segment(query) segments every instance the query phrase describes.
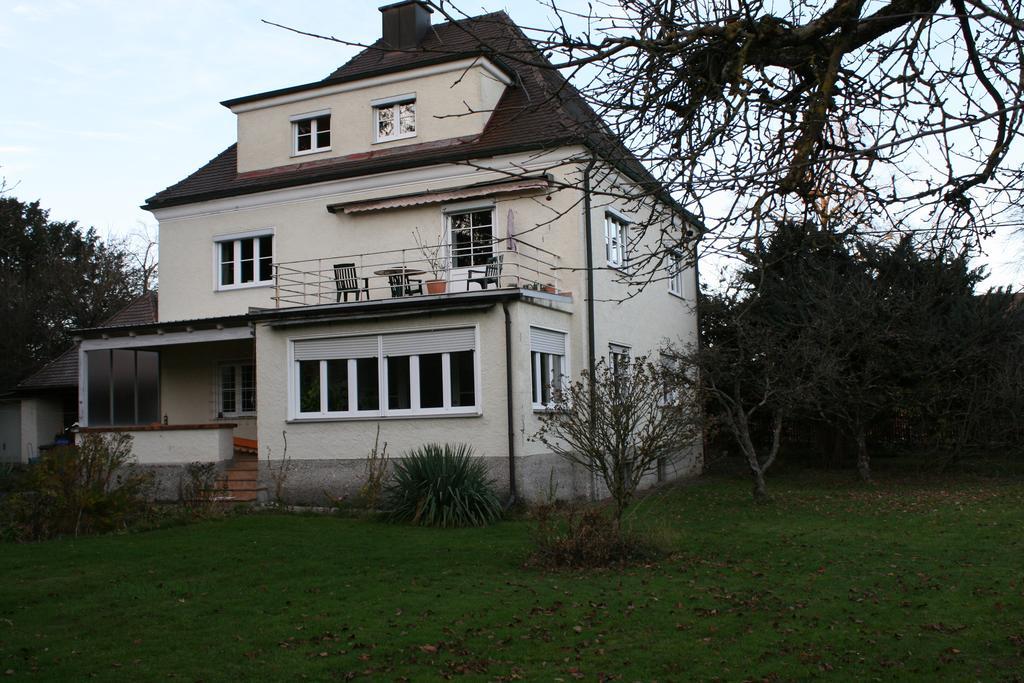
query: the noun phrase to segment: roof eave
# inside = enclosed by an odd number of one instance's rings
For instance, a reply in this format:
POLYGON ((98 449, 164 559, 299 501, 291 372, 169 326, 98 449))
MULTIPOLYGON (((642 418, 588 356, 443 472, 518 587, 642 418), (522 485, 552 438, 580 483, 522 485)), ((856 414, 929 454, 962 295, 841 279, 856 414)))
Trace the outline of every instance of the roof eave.
POLYGON ((233 188, 229 190, 215 190, 161 200, 156 199, 157 194, 150 198, 140 208, 149 211, 231 197, 251 194, 360 176, 369 176, 421 167, 517 153, 584 143, 577 135, 572 135, 540 143, 536 142, 507 145, 500 145, 470 154, 459 151, 444 155, 422 156, 398 159, 381 165, 368 172, 364 170, 332 169, 327 168, 320 172, 299 178, 268 178, 266 182, 243 188, 233 188))
MULTIPOLYGON (((514 82, 516 78, 516 72, 502 61, 482 50, 475 50, 462 52, 440 53, 432 58, 428 58, 414 63, 369 70, 353 75, 322 79, 323 80, 238 97, 222 101, 221 105, 230 109, 239 105, 286 95, 368 79, 437 65, 469 58, 484 58, 491 62, 507 75, 514 82)), ((384 52, 389 50, 371 47, 365 49, 374 49, 384 52)))

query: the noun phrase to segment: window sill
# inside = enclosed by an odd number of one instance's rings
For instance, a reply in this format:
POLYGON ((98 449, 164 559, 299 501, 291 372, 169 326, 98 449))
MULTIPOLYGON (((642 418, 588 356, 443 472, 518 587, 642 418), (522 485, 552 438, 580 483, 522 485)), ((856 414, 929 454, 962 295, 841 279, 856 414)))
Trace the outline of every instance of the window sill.
POLYGON ((414 138, 418 135, 415 132, 410 134, 406 134, 393 136, 385 138, 380 138, 376 139, 372 144, 379 144, 408 139, 414 138))
POLYGON ((308 150, 300 151, 296 151, 291 154, 289 158, 293 158, 318 154, 332 151, 332 147, 326 147, 324 148, 320 148, 308 150))
POLYGON ((568 412, 564 409, 559 409, 552 407, 547 407, 534 404, 532 407, 533 412, 536 414, 558 414, 568 412))
POLYGON ((687 301, 687 298, 681 293, 673 292, 668 290, 668 294, 673 297, 677 298, 684 301, 687 301))
POLYGON ((274 285, 272 281, 262 281, 260 282, 248 283, 233 285, 220 285, 214 290, 217 292, 264 288, 272 288, 274 285))
POLYGON ((389 421, 415 419, 441 419, 482 417, 482 411, 475 410, 471 412, 453 412, 424 414, 390 415, 373 414, 338 417, 293 417, 286 420, 288 424, 339 422, 374 421, 389 421))

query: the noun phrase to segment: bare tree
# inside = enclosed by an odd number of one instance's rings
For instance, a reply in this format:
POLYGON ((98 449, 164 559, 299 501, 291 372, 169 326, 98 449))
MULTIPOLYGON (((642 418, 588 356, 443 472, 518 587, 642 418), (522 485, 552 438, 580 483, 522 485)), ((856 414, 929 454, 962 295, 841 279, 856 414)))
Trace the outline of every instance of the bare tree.
MULTIPOLYGON (((550 25, 525 29, 531 41, 492 44, 480 37, 478 53, 548 71, 548 97, 567 102, 580 95, 593 111, 569 107, 576 126, 590 131, 590 153, 619 169, 632 163, 627 148, 641 160, 655 182, 601 190, 643 201, 670 195, 700 216, 710 236, 702 248, 730 252, 771 230, 778 220, 838 220, 863 235, 942 230, 982 237, 998 227, 1005 212, 1022 203, 1022 166, 1011 157, 1024 117, 1024 23, 1020 0, 795 0, 788 2, 753 0, 594 0, 583 12, 567 10, 554 0, 537 0, 549 12, 550 25)), ((634 262, 634 277, 653 276, 663 258, 657 250, 634 262)), ((466 18, 463 3, 437 2, 434 9, 449 21, 466 18)), ((503 21, 489 14, 464 30, 484 34, 479 21, 503 21)), ((645 227, 661 231, 666 223, 661 215, 645 227)))
POLYGON ((127 253, 139 279, 142 292, 148 292, 156 289, 158 283, 159 261, 159 239, 157 226, 138 221, 135 229, 121 240, 124 249, 127 253))
POLYGON ((701 347, 668 347, 663 350, 664 355, 678 360, 672 383, 693 393, 698 392, 708 402, 709 426, 720 425, 730 434, 741 452, 753 482, 753 496, 756 502, 768 501, 767 473, 777 460, 780 450, 784 421, 795 417, 808 399, 807 392, 816 383, 805 371, 816 352, 810 337, 802 327, 777 324, 772 311, 747 288, 706 297, 702 302, 701 347))
POLYGON ((614 367, 600 362, 593 377, 585 371, 579 380, 570 382, 563 390, 556 390, 553 408, 541 417, 542 426, 535 437, 559 456, 593 474, 606 486, 615 504, 615 519, 618 524, 644 478, 656 474, 659 467, 666 467, 695 443, 700 435, 701 416, 699 404, 692 393, 675 389, 670 381, 675 370, 651 363, 641 357, 614 367))

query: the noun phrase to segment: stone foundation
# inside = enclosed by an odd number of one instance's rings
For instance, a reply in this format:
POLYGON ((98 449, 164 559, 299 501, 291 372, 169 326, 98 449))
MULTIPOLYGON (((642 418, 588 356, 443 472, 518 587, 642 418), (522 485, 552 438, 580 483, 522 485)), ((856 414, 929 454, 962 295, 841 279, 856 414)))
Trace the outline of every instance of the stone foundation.
MULTIPOLYGON (((285 504, 309 506, 325 506, 338 499, 355 499, 366 477, 365 459, 303 459, 291 461, 282 486, 282 499, 285 504)), ((519 457, 516 461, 517 498, 530 504, 607 497, 607 492, 600 482, 592 482, 588 472, 552 454, 519 457)), ((153 478, 152 498, 159 502, 175 502, 179 500, 182 481, 187 477, 187 463, 135 465, 137 469, 150 473, 153 478)), ((702 472, 703 458, 698 448, 668 464, 658 476, 652 475, 643 480, 642 489, 663 481, 697 476, 702 472)), ((509 473, 507 457, 483 457, 499 496, 504 501, 509 495, 509 473)), ((273 473, 279 469, 281 461, 261 459, 259 465, 260 502, 272 502, 275 498, 277 485, 273 473)), ((219 474, 227 466, 228 462, 217 463, 219 474)))
MULTIPOLYGON (((332 500, 345 499, 352 500, 357 496, 366 476, 364 459, 304 459, 291 461, 281 488, 283 502, 287 504, 315 506, 329 505, 332 500)), ((519 499, 532 504, 558 500, 565 501, 607 497, 607 492, 599 482, 592 482, 589 473, 553 454, 521 456, 516 459, 516 492, 519 499)), ((652 475, 646 478, 640 488, 646 488, 660 482, 700 475, 703 462, 698 448, 666 466, 660 476, 652 475)), ((508 459, 503 457, 483 457, 500 498, 507 499, 509 492, 509 478, 508 459)), ((260 459, 259 481, 264 490, 261 501, 274 501, 277 485, 271 470, 279 471, 281 461, 275 460, 271 466, 266 459, 260 459)))

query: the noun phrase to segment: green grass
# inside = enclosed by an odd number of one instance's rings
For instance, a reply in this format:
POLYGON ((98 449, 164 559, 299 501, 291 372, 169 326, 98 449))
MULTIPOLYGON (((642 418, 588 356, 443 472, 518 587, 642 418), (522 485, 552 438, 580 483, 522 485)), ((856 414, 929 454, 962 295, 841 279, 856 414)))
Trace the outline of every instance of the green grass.
POLYGON ((662 493, 642 500, 633 522, 653 529, 675 552, 656 565, 618 571, 575 573, 523 569, 531 525, 519 520, 484 529, 436 530, 332 517, 251 515, 132 535, 0 547, 0 672, 9 680, 139 680, 267 681, 372 679, 561 680, 829 679, 1019 680, 1024 674, 1024 485, 990 480, 934 480, 920 485, 890 481, 868 488, 843 477, 790 477, 772 482, 775 504, 754 506, 745 480, 719 479, 662 493))

